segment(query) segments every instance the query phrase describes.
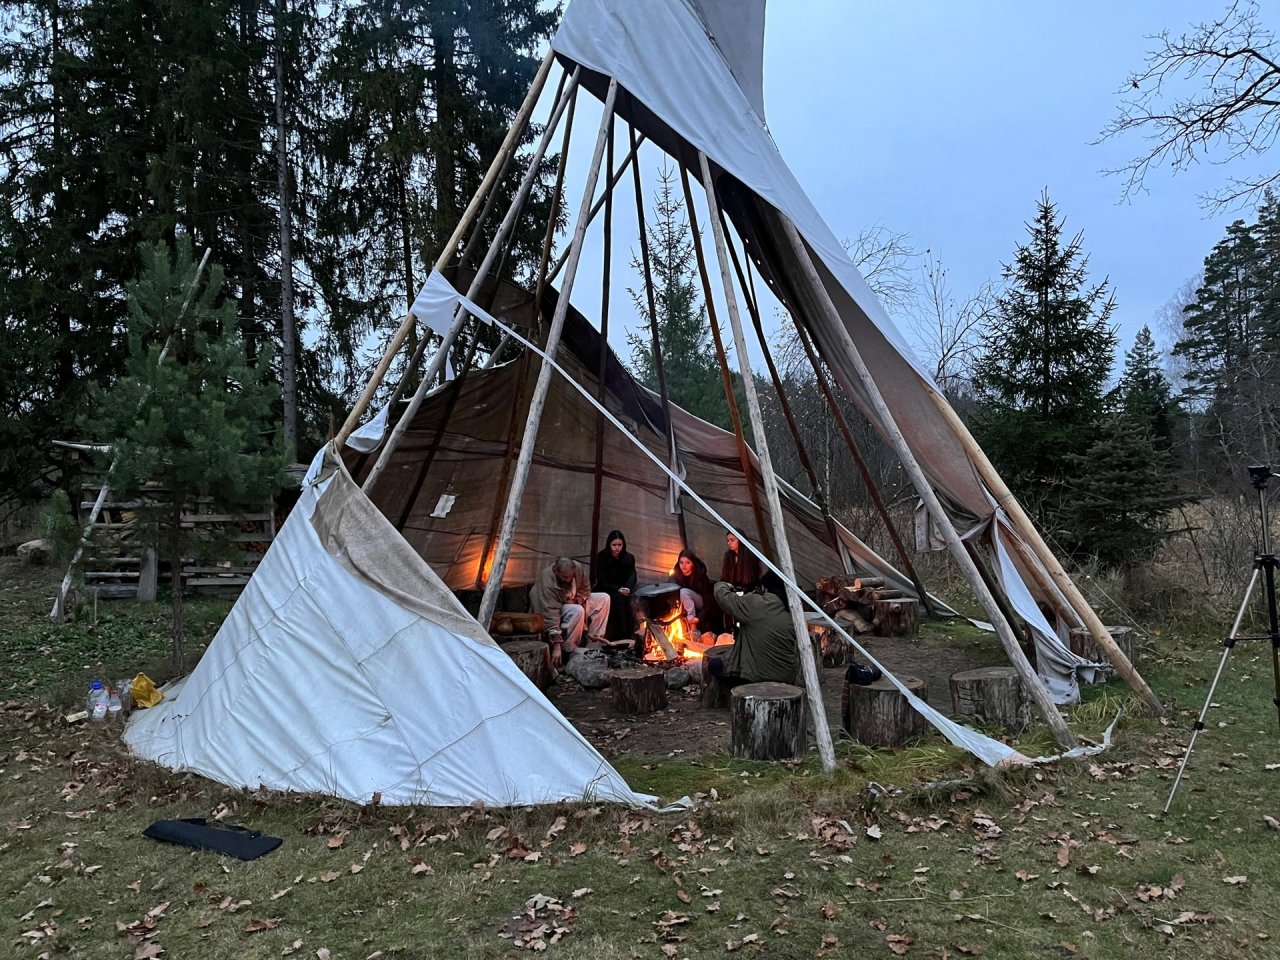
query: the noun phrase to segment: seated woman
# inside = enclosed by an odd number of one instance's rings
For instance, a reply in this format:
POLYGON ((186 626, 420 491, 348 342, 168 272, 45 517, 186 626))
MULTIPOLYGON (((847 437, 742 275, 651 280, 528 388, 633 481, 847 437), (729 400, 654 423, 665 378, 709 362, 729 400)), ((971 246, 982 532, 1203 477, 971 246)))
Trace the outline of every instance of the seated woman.
POLYGON ((680 586, 680 596, 685 618, 691 631, 695 633, 701 630, 717 631, 720 626, 719 608, 713 599, 713 585, 708 575, 706 564, 692 551, 686 548, 680 552, 673 576, 674 582, 680 586))
POLYGON ((727 582, 742 590, 752 590, 759 583, 763 573, 763 568, 755 554, 742 544, 733 533, 726 533, 727 548, 723 557, 720 581, 727 582))
POLYGON ((611 601, 609 618, 605 633, 606 639, 613 641, 627 640, 631 638, 635 630, 634 603, 633 595, 637 580, 635 557, 627 551, 625 538, 620 530, 611 530, 605 538, 605 547, 595 557, 595 580, 592 588, 596 591, 609 594, 611 601))

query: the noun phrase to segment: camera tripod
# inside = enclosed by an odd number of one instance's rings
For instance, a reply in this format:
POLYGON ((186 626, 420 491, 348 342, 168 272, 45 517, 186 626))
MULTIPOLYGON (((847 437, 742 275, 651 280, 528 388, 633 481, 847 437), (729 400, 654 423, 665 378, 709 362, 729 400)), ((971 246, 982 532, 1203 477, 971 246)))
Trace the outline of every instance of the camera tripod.
POLYGON ((1280 562, 1272 552, 1266 492, 1269 481, 1273 475, 1270 465, 1255 465, 1247 468, 1251 483, 1257 491, 1261 524, 1261 550, 1255 555, 1252 574, 1231 629, 1225 640, 1222 656, 1208 691, 1205 702, 1193 727, 1193 731, 1162 813, 1167 815, 1183 776, 1199 733, 1205 729, 1205 718, 1212 704, 1214 692, 1221 678, 1228 658, 1238 640, 1271 640, 1275 694, 1273 701, 1280 713, 1280 617, 1277 612, 1276 569, 1280 562), (1268 619, 1268 634, 1264 636, 1239 636, 1238 632, 1260 575, 1264 580, 1268 619))

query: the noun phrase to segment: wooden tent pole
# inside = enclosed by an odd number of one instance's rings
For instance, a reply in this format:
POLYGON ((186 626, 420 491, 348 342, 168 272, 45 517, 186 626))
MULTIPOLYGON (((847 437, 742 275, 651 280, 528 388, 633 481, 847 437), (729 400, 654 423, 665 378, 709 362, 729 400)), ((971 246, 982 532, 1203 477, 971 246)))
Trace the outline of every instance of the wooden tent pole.
MULTIPOLYGON (((514 198, 481 264, 471 282, 466 297, 473 300, 482 287, 507 237, 514 228, 514 224, 522 210, 537 174, 537 170, 551 138, 568 101, 576 90, 579 68, 575 68, 574 74, 554 109, 514 198)), ((369 494, 386 467, 419 409, 425 396, 444 364, 450 348, 467 316, 467 311, 461 304, 456 311, 452 325, 444 335, 406 410, 398 420, 384 443, 378 458, 362 486, 362 490, 369 494)))
MULTIPOLYGON (((681 166, 681 177, 690 231, 692 239, 707 312, 722 378, 728 410, 736 441, 739 458, 750 500, 756 526, 756 543, 767 554, 775 554, 755 483, 755 470, 752 464, 733 387, 733 382, 720 330, 707 266, 687 171, 681 166)), ((741 357, 740 362, 745 363, 746 357, 741 357)), ((764 438, 757 437, 757 444, 764 438)))
MULTIPOLYGON (((633 160, 632 170, 638 231, 649 321, 649 326, 660 399, 666 423, 666 436, 668 443, 668 465, 674 472, 677 466, 678 454, 662 350, 657 326, 656 309, 656 298, 653 283, 638 156, 638 149, 642 138, 638 138, 634 126, 628 126, 633 160)), ((682 547, 687 549, 689 545, 683 508, 678 487, 671 487, 677 509, 676 515, 682 547)))
POLYGON ((548 361, 556 353, 569 307, 571 293, 581 255, 583 242, 588 224, 587 215, 598 179, 608 133, 611 127, 618 86, 616 79, 611 79, 605 101, 600 126, 571 245, 572 250, 565 278, 559 293, 545 350, 547 358, 543 360, 531 402, 492 566, 484 590, 477 619, 483 628, 487 629, 495 610, 514 536, 524 490, 531 466, 543 409, 548 395, 553 368, 548 361))
MULTIPOLYGON (((603 253, 601 301, 600 340, 597 374, 597 400, 602 407, 605 403, 607 362, 609 351, 608 343, 612 242, 613 190, 610 184, 606 189, 603 228, 603 253)), ((596 572, 595 561, 600 534, 600 519, 604 465, 605 420, 603 414, 597 411, 590 547, 590 577, 594 583, 596 572)), ((610 114, 605 166, 607 170, 613 170, 614 150, 614 117, 610 114)))
MULTIPOLYGON (((705 154, 699 152, 698 156, 710 223, 715 244, 728 315, 739 360, 748 411, 755 435, 755 449, 759 462, 770 515, 778 565, 788 580, 794 582, 796 577, 787 535, 777 479, 774 473, 754 378, 750 366, 745 336, 734 290, 726 242, 710 167, 705 154)), ((800 665, 813 722, 818 750, 824 771, 832 773, 837 765, 821 689, 821 685, 801 601, 795 590, 787 589, 787 596, 800 665)))
POLYGON ((868 466, 862 455, 848 423, 841 410, 814 349, 802 324, 793 317, 793 324, 800 342, 833 418, 868 492, 870 498, 885 527, 899 559, 917 591, 929 617, 937 617, 937 612, 916 571, 908 551, 886 506, 868 466))
POLYGON ((1036 559, 1086 626, 1095 642, 1130 687, 1146 704, 1155 716, 1163 716, 1165 712, 1163 705, 1116 643, 1101 620, 1044 541, 1033 523, 967 428, 943 397, 925 383, 924 387, 935 406, 957 435, 979 474, 1035 556, 1029 560, 1036 559))
MULTIPOLYGON (((475 579, 474 589, 483 590, 485 567, 490 553, 494 547, 498 534, 515 452, 517 431, 519 424, 518 415, 526 389, 531 362, 531 355, 527 351, 520 356, 513 399, 510 410, 502 465, 475 579)), ((543 297, 547 286, 547 271, 559 216, 563 203, 563 190, 568 154, 576 111, 576 91, 568 106, 549 214, 545 231, 530 317, 530 339, 535 340, 540 324, 543 297)), ((510 338, 506 333, 483 366, 483 370, 491 369, 498 355, 510 338)))
MULTIPOLYGON (((449 241, 442 249, 436 262, 435 269, 440 269, 447 263, 451 253, 474 219, 482 198, 493 186, 508 154, 514 152, 545 84, 555 53, 549 49, 509 130, 482 183, 470 200, 449 241)), ((377 367, 335 438, 336 448, 340 450, 357 426, 392 362, 416 322, 414 315, 409 311, 387 346, 377 367)))
MULTIPOLYGON (((618 167, 612 174, 608 184, 602 196, 596 200, 588 217, 588 224, 592 223, 625 173, 628 167, 638 163, 637 154, 640 145, 644 143, 646 138, 643 134, 636 135, 635 129, 631 126, 632 140, 629 152, 618 167)), ((548 274, 548 282, 554 281, 566 262, 570 252, 566 249, 558 259, 548 274)))
MULTIPOLYGON (((814 497, 819 508, 831 540, 832 547, 840 558, 846 575, 853 572, 846 552, 840 549, 840 538, 825 495, 800 433, 764 333, 754 287, 745 273, 735 245, 730 241, 726 242, 737 280, 747 306, 783 416, 791 434, 801 466, 809 480, 814 497)), ((727 238, 728 234, 723 211, 720 214, 721 231, 727 238)))
POLYGON ((1076 740, 1050 696, 1042 680, 1030 665, 1013 631, 971 557, 904 437, 822 281, 801 236, 789 218, 779 213, 779 220, 806 284, 844 350, 890 443, 944 537, 949 551, 994 626, 1007 655, 1057 741, 1068 749, 1076 746, 1076 740))

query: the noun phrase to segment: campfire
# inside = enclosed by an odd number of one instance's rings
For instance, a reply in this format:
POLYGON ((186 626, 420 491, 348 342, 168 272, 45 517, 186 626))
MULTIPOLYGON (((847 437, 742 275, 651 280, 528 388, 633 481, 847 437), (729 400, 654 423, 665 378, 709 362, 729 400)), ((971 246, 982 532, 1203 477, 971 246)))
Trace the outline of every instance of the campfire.
POLYGON ((679 588, 674 584, 657 584, 637 591, 645 611, 645 618, 640 625, 645 635, 644 661, 653 664, 674 664, 703 658, 705 651, 714 646, 734 642, 730 633, 717 634, 708 632, 699 633, 691 629, 679 601, 679 588))

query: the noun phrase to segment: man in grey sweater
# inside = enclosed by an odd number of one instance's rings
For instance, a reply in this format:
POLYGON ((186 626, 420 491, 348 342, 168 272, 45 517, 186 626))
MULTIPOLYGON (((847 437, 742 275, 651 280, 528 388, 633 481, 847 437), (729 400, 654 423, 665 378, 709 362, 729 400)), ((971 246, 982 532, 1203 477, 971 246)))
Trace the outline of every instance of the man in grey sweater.
POLYGON ((530 590, 530 607, 532 611, 542 613, 546 619, 551 645, 552 665, 559 670, 566 653, 571 653, 579 647, 585 627, 589 642, 603 641, 610 610, 609 593, 591 592, 588 574, 582 565, 569 558, 561 557, 542 571, 530 590))

